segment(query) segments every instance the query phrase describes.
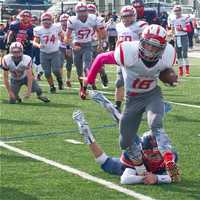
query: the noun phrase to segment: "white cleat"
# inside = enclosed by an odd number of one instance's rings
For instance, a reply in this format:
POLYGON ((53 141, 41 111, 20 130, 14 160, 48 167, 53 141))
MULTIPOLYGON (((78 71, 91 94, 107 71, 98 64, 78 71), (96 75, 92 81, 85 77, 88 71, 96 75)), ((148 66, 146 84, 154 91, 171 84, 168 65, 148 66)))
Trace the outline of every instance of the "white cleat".
POLYGON ((95 142, 95 140, 94 136, 93 136, 87 121, 86 121, 83 113, 79 110, 73 112, 73 116, 72 117, 73 119, 77 124, 79 128, 80 134, 83 136, 85 144, 91 144, 95 142))
POLYGON ((110 112, 114 120, 118 122, 116 123, 118 123, 121 117, 121 113, 117 110, 110 100, 107 99, 102 93, 95 91, 89 91, 89 94, 91 98, 92 99, 96 102, 100 104, 102 106, 109 112, 110 112))

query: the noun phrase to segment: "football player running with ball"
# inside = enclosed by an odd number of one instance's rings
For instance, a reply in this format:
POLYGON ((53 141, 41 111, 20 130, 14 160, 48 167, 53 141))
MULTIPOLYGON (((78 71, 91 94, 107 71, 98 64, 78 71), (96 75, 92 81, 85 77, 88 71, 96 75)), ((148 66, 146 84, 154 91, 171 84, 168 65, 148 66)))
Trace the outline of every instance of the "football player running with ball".
POLYGON ((161 72, 167 74, 162 76, 163 81, 168 83, 173 86, 177 81, 177 77, 175 73, 172 69, 172 67, 176 59, 175 49, 166 41, 167 34, 165 29, 158 25, 150 25, 144 29, 144 30, 139 41, 124 42, 117 47, 115 51, 99 54, 93 63, 85 81, 86 84, 94 84, 96 75, 104 64, 116 64, 120 66, 123 72, 126 96, 125 108, 120 119, 120 145, 122 149, 127 151, 130 158, 136 167, 136 171, 140 174, 144 174, 146 171, 142 159, 142 155, 140 146, 137 141, 137 132, 142 119, 142 114, 146 111, 148 124, 152 134, 154 135, 158 144, 158 147, 163 157, 165 165, 173 181, 177 181, 179 178, 176 164, 173 159, 173 155, 168 137, 163 127, 164 105, 160 87, 157 84, 157 80, 161 72))

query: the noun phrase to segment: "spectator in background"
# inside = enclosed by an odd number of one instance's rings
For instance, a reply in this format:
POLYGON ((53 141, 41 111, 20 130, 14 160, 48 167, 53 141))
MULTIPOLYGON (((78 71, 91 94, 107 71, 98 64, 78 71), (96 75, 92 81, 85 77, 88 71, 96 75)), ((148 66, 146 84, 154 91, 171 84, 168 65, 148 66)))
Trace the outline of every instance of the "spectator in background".
POLYGON ((167 12, 161 12, 159 19, 160 25, 166 29, 168 24, 168 16, 167 12))
POLYGON ((2 59, 3 57, 6 53, 6 32, 5 27, 3 23, 0 23, 0 69, 2 66, 2 59))
POLYGON ((118 17, 115 10, 113 10, 112 14, 112 18, 114 22, 117 22, 118 18, 118 17))

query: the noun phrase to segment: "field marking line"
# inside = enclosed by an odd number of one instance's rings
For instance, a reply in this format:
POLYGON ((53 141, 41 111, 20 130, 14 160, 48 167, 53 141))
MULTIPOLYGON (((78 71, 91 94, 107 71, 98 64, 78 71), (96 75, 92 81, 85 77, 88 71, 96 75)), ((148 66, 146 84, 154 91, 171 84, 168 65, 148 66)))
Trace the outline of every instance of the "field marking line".
POLYGON ((135 198, 139 200, 155 200, 155 199, 133 191, 125 188, 121 186, 116 184, 109 181, 104 180, 104 179, 93 176, 85 172, 71 167, 67 165, 64 165, 54 161, 37 155, 9 145, 4 143, 5 142, 0 141, 0 147, 4 148, 13 152, 15 152, 24 156, 27 157, 31 158, 31 159, 43 162, 47 164, 63 170, 67 172, 78 176, 82 178, 99 184, 104 186, 105 187, 110 189, 115 190, 122 193, 135 198))
POLYGON ((18 140, 14 140, 12 141, 6 141, 3 143, 9 144, 22 143, 24 141, 18 140))
POLYGON ((66 139, 63 141, 73 144, 84 144, 84 143, 77 140, 71 139, 66 139))

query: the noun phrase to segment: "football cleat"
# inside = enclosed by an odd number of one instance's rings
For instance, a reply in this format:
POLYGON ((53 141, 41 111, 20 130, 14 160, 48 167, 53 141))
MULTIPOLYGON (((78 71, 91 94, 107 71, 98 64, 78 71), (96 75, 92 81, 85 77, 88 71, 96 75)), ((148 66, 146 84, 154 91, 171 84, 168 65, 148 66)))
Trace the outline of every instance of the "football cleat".
POLYGON ((45 96, 38 96, 38 99, 46 103, 50 102, 50 100, 45 96))
POLYGON ((58 86, 59 90, 64 90, 63 83, 63 81, 58 81, 58 86))
POLYGON ((71 82, 72 81, 68 80, 66 82, 67 87, 70 88, 72 87, 71 82))
POLYGON ((114 120, 118 123, 121 117, 121 114, 119 112, 112 103, 112 102, 107 99, 102 93, 95 91, 89 91, 89 94, 91 98, 92 99, 96 102, 100 104, 102 106, 109 112, 110 112, 114 120))
POLYGON ((170 103, 166 102, 164 102, 164 109, 165 113, 167 113, 171 111, 172 109, 172 107, 170 103))
POLYGON ((178 74, 179 77, 183 76, 183 67, 179 67, 178 74))
POLYGON ((50 86, 50 92, 53 94, 57 93, 56 92, 56 88, 54 86, 50 86))
POLYGON ((95 142, 95 139, 91 132, 90 128, 87 121, 86 121, 83 113, 79 110, 73 112, 73 116, 72 117, 73 119, 77 124, 79 128, 80 133, 83 137, 84 139, 84 143, 87 144, 91 144, 95 142))
POLYGON ((178 167, 174 161, 166 161, 165 164, 166 169, 169 174, 170 178, 171 176, 172 182, 180 182, 181 179, 180 178, 179 168, 178 167))
POLYGON ((86 92, 84 88, 85 87, 80 87, 80 89, 79 94, 81 99, 84 100, 86 99, 86 92))

